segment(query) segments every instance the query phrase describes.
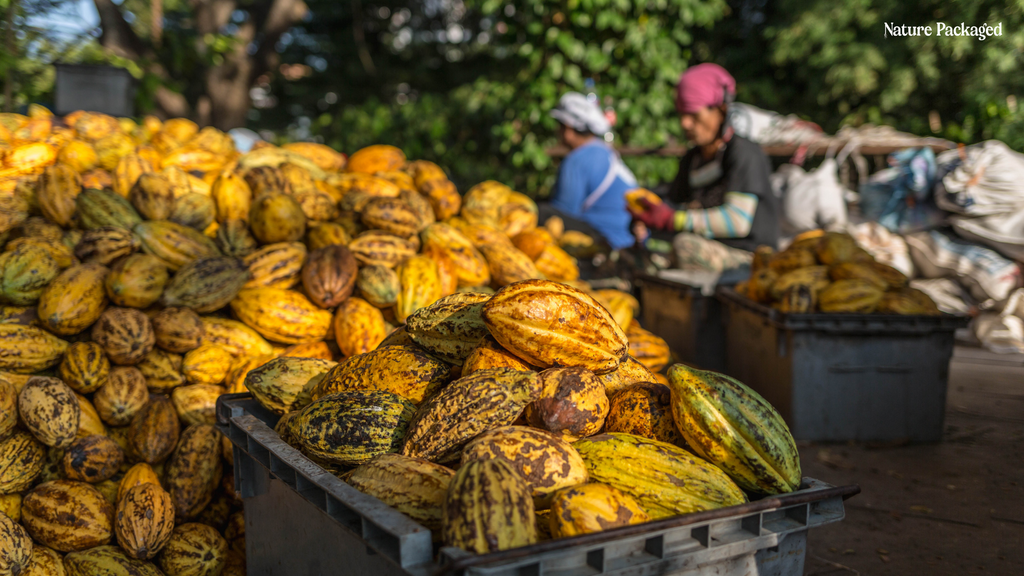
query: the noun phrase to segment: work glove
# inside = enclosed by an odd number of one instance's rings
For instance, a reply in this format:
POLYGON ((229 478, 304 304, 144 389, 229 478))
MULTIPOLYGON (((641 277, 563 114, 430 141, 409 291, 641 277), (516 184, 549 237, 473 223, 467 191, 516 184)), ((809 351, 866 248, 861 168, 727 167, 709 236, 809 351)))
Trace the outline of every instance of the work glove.
POLYGON ((644 211, 634 215, 636 219, 642 222, 650 228, 657 230, 675 231, 676 212, 667 203, 659 203, 655 204, 644 198, 640 198, 639 203, 644 206, 644 211))

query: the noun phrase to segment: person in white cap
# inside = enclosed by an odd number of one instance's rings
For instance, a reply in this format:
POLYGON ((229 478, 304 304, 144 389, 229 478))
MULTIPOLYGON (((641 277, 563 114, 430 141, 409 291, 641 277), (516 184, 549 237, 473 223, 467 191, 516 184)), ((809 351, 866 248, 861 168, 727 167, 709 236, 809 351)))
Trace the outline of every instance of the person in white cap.
POLYGON ((569 229, 575 228, 590 234, 598 233, 614 251, 632 246, 635 240, 630 230, 631 216, 626 207, 625 193, 637 187, 636 179, 617 154, 603 139, 611 127, 602 110, 580 93, 570 92, 562 96, 557 107, 549 114, 559 122, 559 140, 572 150, 560 164, 558 177, 548 205, 541 205, 541 216, 556 215, 562 217, 569 229))

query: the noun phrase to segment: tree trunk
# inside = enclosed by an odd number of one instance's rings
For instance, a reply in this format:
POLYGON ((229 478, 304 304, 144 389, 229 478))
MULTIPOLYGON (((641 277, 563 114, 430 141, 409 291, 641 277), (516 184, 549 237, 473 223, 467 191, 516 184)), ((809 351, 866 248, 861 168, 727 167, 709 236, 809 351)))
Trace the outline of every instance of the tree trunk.
MULTIPOLYGON (((7 11, 6 20, 5 39, 7 55, 12 64, 16 61, 16 52, 15 33, 13 25, 14 16, 17 9, 17 0, 11 0, 7 11)), ((4 112, 8 113, 13 112, 13 88, 15 71, 13 66, 7 68, 4 80, 4 112)))

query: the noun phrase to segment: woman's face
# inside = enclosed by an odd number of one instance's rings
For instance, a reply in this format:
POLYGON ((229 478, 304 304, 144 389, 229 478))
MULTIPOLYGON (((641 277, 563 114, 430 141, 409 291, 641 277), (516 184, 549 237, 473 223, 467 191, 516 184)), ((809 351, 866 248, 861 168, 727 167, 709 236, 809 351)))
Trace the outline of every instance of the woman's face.
POLYGON ((722 111, 719 107, 705 107, 694 113, 685 113, 681 115, 680 124, 688 141, 698 146, 705 146, 713 143, 718 136, 724 117, 722 111))

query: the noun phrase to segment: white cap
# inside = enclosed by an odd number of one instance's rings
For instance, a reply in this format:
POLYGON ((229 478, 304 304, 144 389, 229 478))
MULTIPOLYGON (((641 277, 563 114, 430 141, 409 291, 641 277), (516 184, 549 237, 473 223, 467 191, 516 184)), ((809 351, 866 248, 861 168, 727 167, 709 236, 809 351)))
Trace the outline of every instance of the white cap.
POLYGON ((551 116, 563 124, 579 132, 589 132, 599 136, 603 136, 610 131, 611 127, 602 110, 583 95, 576 92, 568 92, 560 98, 558 106, 550 112, 551 116))

